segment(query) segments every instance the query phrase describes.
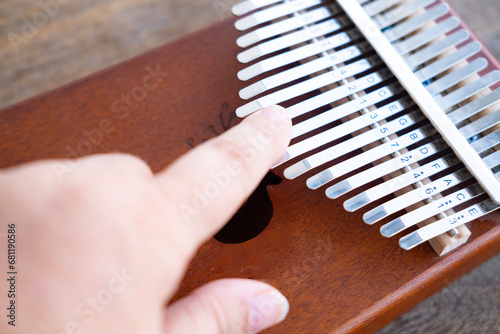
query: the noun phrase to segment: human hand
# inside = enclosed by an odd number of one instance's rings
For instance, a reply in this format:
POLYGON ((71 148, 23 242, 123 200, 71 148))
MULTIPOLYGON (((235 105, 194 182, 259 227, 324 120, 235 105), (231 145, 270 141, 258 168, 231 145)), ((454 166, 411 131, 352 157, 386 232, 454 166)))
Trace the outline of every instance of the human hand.
MULTIPOLYGON (((281 158, 290 139, 291 122, 281 107, 270 107, 249 117, 240 124, 219 137, 201 145, 179 159, 165 170, 155 176, 144 162, 132 156, 116 154, 94 156, 78 159, 76 170, 66 174, 61 182, 52 169, 53 162, 45 161, 35 162, 0 172, 0 233, 7 233, 9 224, 15 224, 16 251, 15 304, 15 327, 8 324, 9 318, 4 315, 11 300, 5 292, 11 288, 10 282, 1 279, 2 333, 170 333, 232 333, 255 333, 283 320, 288 310, 288 301, 276 290, 263 282, 241 279, 226 279, 212 282, 196 290, 185 298, 166 306, 176 291, 189 262, 201 244, 213 235, 229 220, 271 167, 281 158), (205 206, 194 202, 196 191, 206 192, 208 200, 205 206), (214 182, 215 177, 225 177, 229 183, 218 187, 214 182)), ((0 255, 4 264, 7 257, 7 243, 2 239, 0 255)))

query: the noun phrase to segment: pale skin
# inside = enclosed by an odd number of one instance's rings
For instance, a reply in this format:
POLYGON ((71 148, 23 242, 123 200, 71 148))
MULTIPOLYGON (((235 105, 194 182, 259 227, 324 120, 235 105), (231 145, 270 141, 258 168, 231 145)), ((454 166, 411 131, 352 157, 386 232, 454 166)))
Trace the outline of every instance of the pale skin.
POLYGON ((262 282, 244 279, 221 279, 200 287, 188 296, 167 306, 177 290, 189 263, 198 248, 224 225, 252 192, 269 169, 282 158, 291 136, 291 121, 281 107, 270 107, 249 117, 240 124, 219 137, 199 146, 155 176, 142 160, 128 155, 99 155, 82 158, 71 164, 74 168, 60 179, 54 172, 53 161, 40 161, 0 171, 0 223, 1 229, 0 251, 2 274, 7 272, 7 242, 8 224, 15 224, 16 243, 15 326, 8 325, 7 309, 11 300, 6 293, 11 287, 6 279, 1 279, 1 308, 0 333, 170 333, 175 334, 256 333, 283 320, 288 312, 288 302, 276 289, 262 282), (211 196, 208 205, 197 206, 193 204, 195 189, 203 190, 213 179, 213 174, 229 171, 230 181, 211 196))

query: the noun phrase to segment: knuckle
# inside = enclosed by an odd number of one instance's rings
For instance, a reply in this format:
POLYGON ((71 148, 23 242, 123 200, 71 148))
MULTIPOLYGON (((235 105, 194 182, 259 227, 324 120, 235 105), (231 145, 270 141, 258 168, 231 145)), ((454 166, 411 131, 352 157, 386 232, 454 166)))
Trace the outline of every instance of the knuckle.
POLYGON ((255 179, 255 167, 253 163, 252 155, 257 154, 256 150, 252 147, 243 143, 238 144, 233 141, 223 138, 219 138, 214 141, 214 148, 218 155, 222 157, 223 161, 232 162, 239 166, 241 171, 240 175, 244 177, 234 177, 236 184, 232 184, 247 192, 253 190, 253 185, 251 181, 255 179))
POLYGON ((242 164, 246 163, 247 158, 246 158, 244 150, 242 148, 241 144, 235 142, 227 139, 223 137, 219 137, 212 142, 213 147, 216 152, 220 156, 225 160, 234 160, 242 164))
POLYGON ((248 316, 249 312, 247 305, 236 299, 228 300, 216 294, 212 294, 208 299, 207 296, 199 296, 198 301, 198 305, 202 308, 202 312, 210 316, 213 322, 215 332, 223 334, 225 333, 238 334, 243 334, 250 333, 251 326, 245 321, 243 320, 248 316))
POLYGON ((76 179, 62 185, 56 192, 55 196, 59 198, 61 202, 84 203, 88 200, 89 197, 92 197, 92 194, 95 193, 95 184, 92 182, 87 182, 83 179, 76 179))

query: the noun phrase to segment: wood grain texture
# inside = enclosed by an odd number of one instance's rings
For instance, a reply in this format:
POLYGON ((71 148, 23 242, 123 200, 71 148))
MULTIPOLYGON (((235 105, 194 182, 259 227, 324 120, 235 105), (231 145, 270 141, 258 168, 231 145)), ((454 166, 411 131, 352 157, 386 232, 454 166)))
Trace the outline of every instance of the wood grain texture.
POLYGON ((0 66, 0 107, 12 104, 75 80, 125 60, 219 21, 226 13, 217 8, 212 1, 154 0, 90 0, 86 1, 66 0, 43 0, 42 3, 53 4, 46 7, 52 15, 47 15, 47 10, 36 1, 24 0, 7 0, 0 2, 0 58, 2 62, 0 66), (30 29, 30 25, 35 25, 35 29, 30 29))
MULTIPOLYGON (((119 1, 94 0, 83 2, 72 1, 60 8, 60 12, 45 25, 25 44, 20 45, 18 53, 14 55, 6 34, 21 31, 23 22, 22 17, 31 17, 41 9, 30 1, 8 0, 0 3, 0 31, 3 38, 0 47, 2 59, 0 78, 0 100, 4 106, 66 83, 126 59, 185 34, 216 22, 228 13, 216 11, 227 7, 212 1, 119 1)), ((426 332, 491 333, 500 332, 498 299, 499 295, 500 259, 496 257, 477 270, 456 282, 386 328, 382 333, 422 333, 426 332)), ((32 104, 26 104, 17 110, 27 117, 18 118, 20 128, 39 129, 31 136, 48 139, 42 145, 52 149, 43 156, 32 153, 28 156, 20 157, 17 146, 4 146, 0 157, 9 164, 50 156, 66 157, 69 153, 55 138, 71 138, 70 146, 76 149, 81 139, 81 133, 68 126, 53 126, 56 121, 65 120, 93 126, 111 115, 117 115, 110 110, 113 100, 132 90, 147 73, 145 62, 133 61, 134 73, 128 73, 129 81, 123 82, 112 79, 120 76, 117 71, 102 73, 92 80, 94 87, 100 86, 103 93, 106 89, 100 81, 113 86, 111 95, 102 94, 89 101, 84 98, 89 89, 70 87, 56 94, 55 100, 74 111, 66 115, 54 99, 42 98, 41 105, 59 111, 48 129, 44 120, 30 117, 32 104), (80 103, 82 109, 96 110, 94 115, 82 116, 73 106, 80 103)), ((146 111, 164 122, 151 121, 143 124, 145 131, 143 138, 131 145, 127 135, 135 130, 134 123, 146 119, 135 112, 122 123, 120 117, 114 121, 117 131, 99 147, 93 147, 91 152, 126 151, 140 155, 157 170, 181 153, 189 149, 188 141, 191 137, 195 142, 212 135, 206 128, 208 120, 186 123, 185 136, 169 145, 165 144, 154 148, 150 147, 160 139, 169 139, 167 135, 160 135, 173 129, 163 113, 176 117, 182 110, 147 107, 143 105, 133 112, 146 111)), ((361 247, 362 237, 372 234, 374 230, 361 228, 359 238, 352 244, 335 243, 336 247, 332 252, 323 252, 332 240, 319 240, 316 248, 311 246, 309 259, 287 271, 274 284, 295 296, 293 307, 313 310, 315 305, 304 305, 300 294, 312 294, 315 290, 301 291, 310 272, 324 262, 343 257, 346 249, 361 247)), ((500 16, 497 0, 478 0, 473 2, 461 0, 449 0, 472 25, 476 24, 475 30, 498 57, 499 33, 496 23, 500 16)), ((183 105, 187 108, 207 108, 212 117, 225 110, 222 104, 209 101, 202 93, 190 102, 172 93, 179 85, 189 86, 197 82, 196 72, 189 79, 180 74, 186 72, 186 62, 169 63, 170 76, 158 91, 154 91, 147 97, 161 105, 162 97, 171 100, 171 105, 183 105)), ((298 257, 298 253, 288 253, 289 257, 283 257, 280 251, 288 246, 277 243, 270 246, 263 239, 253 241, 267 250, 262 256, 275 256, 275 267, 280 268, 298 257)), ((356 279, 341 275, 334 285, 339 289, 317 294, 319 299, 330 298, 329 306, 333 310, 342 310, 342 304, 337 297, 356 279)), ((183 57, 170 47, 169 54, 157 52, 150 56, 149 65, 153 66, 163 58, 183 57)), ((320 317, 313 312, 302 314, 292 311, 291 319, 303 316, 312 326, 320 317)), ((232 96, 215 96, 212 101, 228 101, 230 109, 238 102, 232 96)), ((249 277, 263 278, 250 264, 241 270, 249 277)), ((389 242, 387 256, 403 256, 409 263, 412 259, 397 249, 392 250, 389 242)), ((203 255, 203 249, 200 253, 208 266, 213 263, 214 253, 203 255)), ((297 227, 290 232, 312 236, 315 230, 302 230, 297 227)), ((4 127, 1 132, 15 137, 21 135, 10 127, 4 127)), ((370 270, 361 268, 353 270, 356 274, 370 276, 370 270)), ((365 289, 351 294, 365 294, 370 298, 369 284, 365 289)), ((246 245, 236 250, 236 255, 245 256, 246 245)), ((235 48, 218 45, 224 52, 236 52, 235 48)), ((348 258, 342 262, 345 267, 351 267, 348 261, 356 261, 348 258)), ((274 189, 274 197, 287 196, 274 189)), ((309 204, 314 205, 320 198, 311 198, 309 204)), ((305 222, 310 218, 294 212, 305 222)), ((222 125, 215 123, 216 131, 222 131, 222 125)), ((193 55, 187 59, 196 62, 197 58, 193 55)), ((205 48, 215 47, 207 41, 205 48)), ((383 270, 383 261, 376 269, 383 270)), ((229 76, 220 79, 232 81, 229 76)), ((276 228, 274 234, 283 232, 276 228)), ((401 308, 409 307, 402 302, 401 308)), ((366 257, 371 256, 366 248, 366 257)), ((238 88, 231 87, 228 92, 238 88)))

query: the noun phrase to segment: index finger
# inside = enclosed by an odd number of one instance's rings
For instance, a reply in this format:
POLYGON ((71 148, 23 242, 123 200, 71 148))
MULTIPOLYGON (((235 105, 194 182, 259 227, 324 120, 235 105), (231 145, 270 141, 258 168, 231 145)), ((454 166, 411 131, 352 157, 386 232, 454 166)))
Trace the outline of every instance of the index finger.
POLYGON ((202 144, 180 158, 165 170, 157 175, 158 180, 165 191, 174 196, 169 196, 176 208, 177 214, 181 224, 180 230, 197 246, 222 228, 255 189, 270 168, 278 162, 284 155, 291 136, 291 121, 283 108, 276 106, 271 106, 248 117, 235 127, 220 136, 202 144))

